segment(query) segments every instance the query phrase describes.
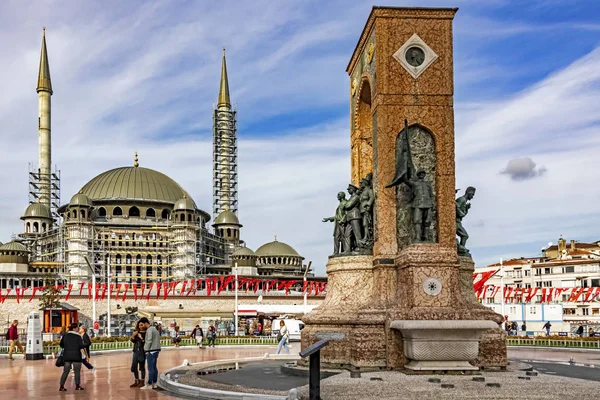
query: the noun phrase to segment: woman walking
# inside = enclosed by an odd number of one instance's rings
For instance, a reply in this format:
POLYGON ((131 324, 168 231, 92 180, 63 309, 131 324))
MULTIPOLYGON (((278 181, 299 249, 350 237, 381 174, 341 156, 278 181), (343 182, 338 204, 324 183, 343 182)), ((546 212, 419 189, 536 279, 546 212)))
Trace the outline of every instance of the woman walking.
POLYGON ((210 347, 212 343, 212 347, 215 347, 216 333, 216 328, 211 324, 208 329, 207 336, 208 341, 207 346, 208 347, 210 347))
POLYGON ((285 325, 285 323, 282 319, 280 322, 280 328, 279 333, 277 337, 279 343, 277 351, 277 354, 280 354, 282 348, 285 348, 287 354, 290 354, 289 347, 288 348, 289 340, 289 331, 285 325))
POLYGON ((145 376, 146 378, 145 364, 146 356, 145 358, 144 346, 146 331, 145 325, 138 321, 135 329, 132 334, 131 340, 134 345, 132 353, 132 360, 131 371, 134 375, 135 381, 129 388, 138 388, 145 385, 145 376), (140 378, 140 374, 141 372, 141 380, 140 378))
POLYGON ((66 391, 64 386, 70 371, 73 367, 75 374, 75 383, 76 387, 75 390, 80 391, 84 390, 84 388, 80 386, 80 376, 82 356, 82 351, 85 347, 83 340, 79 333, 76 331, 78 327, 78 323, 74 323, 69 326, 69 330, 62 338, 60 342, 60 347, 63 348, 63 355, 64 365, 63 372, 60 379, 60 386, 59 391, 66 391))
POLYGON ((203 349, 203 332, 200 326, 198 325, 196 325, 196 326, 192 332, 191 336, 195 338, 197 344, 199 349, 203 349))

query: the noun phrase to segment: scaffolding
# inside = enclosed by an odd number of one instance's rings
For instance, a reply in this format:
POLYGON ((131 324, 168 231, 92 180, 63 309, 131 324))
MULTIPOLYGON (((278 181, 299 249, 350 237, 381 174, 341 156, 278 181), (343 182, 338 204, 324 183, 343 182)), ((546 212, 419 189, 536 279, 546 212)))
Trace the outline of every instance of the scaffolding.
POLYGON ((214 109, 213 122, 213 220, 223 211, 229 210, 237 214, 238 208, 238 199, 237 201, 238 187, 237 156, 237 138, 236 111, 222 107, 214 109))
POLYGON ((43 190, 44 182, 50 182, 50 188, 49 192, 50 196, 50 208, 51 214, 56 222, 59 218, 58 209, 60 206, 61 191, 60 180, 60 169, 59 171, 55 165, 54 171, 49 174, 43 174, 33 163, 29 163, 29 183, 28 187, 29 189, 28 198, 30 204, 39 202, 41 193, 43 190))

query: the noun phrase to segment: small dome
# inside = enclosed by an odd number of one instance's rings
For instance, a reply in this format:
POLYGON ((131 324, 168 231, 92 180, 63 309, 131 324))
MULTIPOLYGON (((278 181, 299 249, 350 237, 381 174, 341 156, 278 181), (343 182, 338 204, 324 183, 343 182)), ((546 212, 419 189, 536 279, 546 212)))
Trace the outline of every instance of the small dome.
POLYGON ((27 248, 22 244, 16 241, 12 241, 10 242, 0 246, 0 251, 11 251, 28 252, 27 248))
POLYGON ((46 205, 39 203, 31 203, 26 209, 22 218, 21 219, 28 217, 32 217, 43 218, 51 219, 50 211, 46 205))
POLYGON ((287 244, 282 242, 275 241, 267 243, 263 245, 256 250, 256 256, 294 256, 298 257, 300 256, 294 248, 287 244))
POLYGON ((239 221, 238 217, 232 211, 228 210, 224 210, 217 216, 213 224, 213 226, 218 225, 237 225, 241 227, 242 226, 239 221))
POLYGON ((256 254, 254 251, 247 247, 241 247, 239 248, 233 252, 232 256, 234 257, 245 256, 256 256, 256 254))
POLYGON ((190 198, 184 195, 184 197, 175 202, 174 209, 175 210, 190 210, 195 211, 196 207, 194 201, 190 198))
POLYGON ((91 207, 92 203, 89 197, 81 192, 79 193, 78 193, 72 197, 69 203, 70 206, 78 206, 91 207))

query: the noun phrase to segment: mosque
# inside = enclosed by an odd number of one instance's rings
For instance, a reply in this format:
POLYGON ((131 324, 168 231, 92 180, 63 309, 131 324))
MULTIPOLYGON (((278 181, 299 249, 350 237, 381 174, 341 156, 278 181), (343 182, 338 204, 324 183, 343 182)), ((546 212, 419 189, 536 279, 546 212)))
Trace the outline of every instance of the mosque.
POLYGON ((39 108, 38 112, 39 156, 38 165, 29 169, 29 203, 22 216, 23 232, 7 243, 0 245, 0 289, 43 285, 48 277, 60 284, 89 282, 93 274, 114 283, 148 283, 190 279, 206 275, 229 275, 235 263, 240 275, 278 278, 312 276, 309 265, 304 264, 304 259, 292 246, 276 240, 266 243, 254 251, 247 247, 241 237, 242 225, 238 219, 237 180, 237 141, 236 112, 230 102, 225 52, 223 52, 219 97, 213 113, 213 222, 210 214, 198 207, 191 195, 173 179, 158 171, 141 166, 136 152, 133 165, 115 168, 95 176, 65 203, 60 202, 60 172, 51 168, 51 98, 53 91, 44 29, 37 86, 39 108))

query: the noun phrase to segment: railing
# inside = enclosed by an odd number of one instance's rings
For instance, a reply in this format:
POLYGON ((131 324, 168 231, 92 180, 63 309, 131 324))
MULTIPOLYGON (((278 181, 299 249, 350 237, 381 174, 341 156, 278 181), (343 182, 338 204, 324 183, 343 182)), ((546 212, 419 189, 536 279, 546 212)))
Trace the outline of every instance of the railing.
POLYGON ((507 346, 524 346, 547 347, 569 348, 600 349, 600 340, 580 340, 566 339, 562 340, 558 339, 524 338, 516 337, 510 337, 506 339, 507 346))
MULTIPOLYGON (((236 345, 276 345, 277 341, 275 337, 217 337, 215 341, 215 345, 235 346, 236 345)), ((96 342, 92 343, 91 347, 91 351, 103 351, 133 349, 133 342, 129 341, 118 341, 96 342)), ((44 345, 43 350, 44 354, 50 354, 57 353, 61 350, 59 345, 44 345)), ((183 338, 179 344, 183 347, 196 345, 196 340, 191 338, 183 338)), ((161 347, 173 347, 174 345, 169 337, 161 339, 161 347)), ((5 345, 0 345, 0 354, 7 354, 9 349, 8 343, 5 345)), ((21 345, 25 346, 26 342, 24 340, 21 345)), ((203 344, 207 344, 206 338, 203 344)))

